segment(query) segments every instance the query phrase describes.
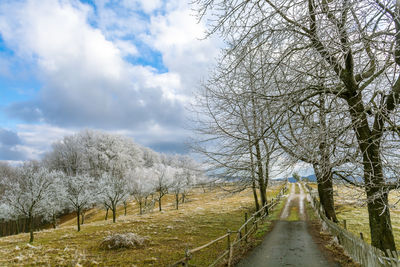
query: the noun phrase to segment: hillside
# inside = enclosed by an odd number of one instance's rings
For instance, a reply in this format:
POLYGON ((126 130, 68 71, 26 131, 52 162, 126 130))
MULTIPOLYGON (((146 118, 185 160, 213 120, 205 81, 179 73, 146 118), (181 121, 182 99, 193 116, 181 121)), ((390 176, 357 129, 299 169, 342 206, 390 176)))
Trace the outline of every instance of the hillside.
MULTIPOLYGON (((86 213, 85 223, 82 227, 81 232, 76 231, 76 218, 72 217, 61 224, 58 229, 48 229, 35 234, 36 238, 32 245, 28 245, 29 234, 22 234, 0 238, 0 265, 10 266, 15 265, 41 265, 48 264, 52 266, 81 265, 87 266, 99 264, 109 266, 114 265, 151 266, 157 262, 157 266, 165 266, 182 257, 185 249, 201 245, 225 233, 229 229, 236 229, 243 223, 244 213, 253 211, 253 196, 249 190, 236 194, 231 194, 224 190, 216 189, 204 193, 201 188, 192 190, 187 202, 181 205, 179 210, 175 210, 172 196, 167 195, 164 202, 164 212, 159 212, 156 205, 153 213, 138 215, 138 207, 134 202, 129 203, 127 216, 123 216, 123 207, 119 207, 117 221, 114 225, 111 219, 104 220, 105 210, 92 209, 86 213), (99 247, 103 239, 110 234, 132 232, 148 239, 148 243, 144 247, 132 249, 104 250, 99 247)), ((202 266, 210 262, 223 248, 227 244, 223 242, 203 251, 196 256, 195 262, 202 266)), ((268 192, 270 197, 278 192, 276 187, 268 192)))

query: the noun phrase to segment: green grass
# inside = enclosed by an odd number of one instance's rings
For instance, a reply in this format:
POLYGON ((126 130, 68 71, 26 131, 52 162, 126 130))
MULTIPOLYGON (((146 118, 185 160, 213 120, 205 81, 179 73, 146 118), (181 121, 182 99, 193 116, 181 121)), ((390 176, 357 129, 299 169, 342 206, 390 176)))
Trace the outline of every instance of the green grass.
POLYGON ((290 208, 290 212, 289 215, 286 220, 289 221, 299 221, 300 219, 299 214, 299 210, 298 206, 293 206, 290 208))
MULTIPOLYGON (((110 220, 104 221, 105 211, 93 209, 86 213, 86 222, 82 227, 81 232, 76 231, 75 218, 71 218, 65 222, 57 229, 50 229, 35 233, 34 249, 26 245, 29 239, 28 234, 21 234, 0 239, 0 266, 40 266, 44 265, 57 266, 74 266, 78 264, 85 266, 94 266, 99 264, 103 266, 166 266, 183 257, 185 249, 198 247, 226 233, 227 229, 236 230, 244 223, 244 212, 251 214, 254 210, 254 201, 251 191, 247 190, 238 194, 228 194, 221 190, 204 193, 196 189, 189 197, 189 201, 181 206, 179 210, 174 209, 172 196, 167 196, 163 204, 165 212, 161 213, 156 208, 152 214, 138 215, 138 209, 136 204, 130 203, 127 216, 123 216, 123 207, 118 210, 119 216, 115 224, 110 220), (149 244, 143 248, 131 249, 107 250, 100 249, 99 245, 103 238, 113 233, 123 233, 132 232, 149 238, 149 244)), ((195 254, 191 263, 197 266, 204 266, 210 264, 220 253, 226 249, 226 239, 208 248, 195 254)), ((274 188, 268 191, 268 197, 271 198, 277 194, 280 188, 274 188)), ((267 230, 260 223, 261 234, 267 230)), ((271 219, 275 217, 276 208, 271 214, 271 219)))
POLYGON ((309 202, 307 201, 305 201, 305 207, 307 216, 309 220, 313 221, 318 219, 316 214, 313 208, 309 202))
POLYGON ((300 194, 300 190, 298 185, 296 183, 295 185, 295 194, 300 194))
MULTIPOLYGON (((360 237, 360 232, 363 233, 364 240, 369 243, 371 242, 370 231, 369 226, 368 211, 364 201, 365 195, 363 191, 359 189, 354 189, 342 186, 336 186, 334 190, 338 193, 335 196, 335 209, 339 223, 342 227, 344 226, 343 221, 346 220, 348 230, 358 237, 360 237)), ((393 233, 397 247, 400 248, 400 210, 396 209, 392 209, 390 210, 393 233)), ((398 199, 398 192, 392 191, 389 197, 390 204, 395 204, 398 199)))

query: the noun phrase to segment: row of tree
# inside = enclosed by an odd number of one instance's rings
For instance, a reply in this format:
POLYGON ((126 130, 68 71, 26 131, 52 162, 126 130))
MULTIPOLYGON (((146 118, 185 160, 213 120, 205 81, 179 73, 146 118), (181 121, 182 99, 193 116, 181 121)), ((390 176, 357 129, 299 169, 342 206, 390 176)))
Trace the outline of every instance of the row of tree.
POLYGON ((204 85, 199 97, 201 101, 195 110, 199 112, 197 130, 203 136, 197 142, 196 149, 208 157, 215 167, 245 178, 242 183, 252 187, 257 208, 259 194, 263 205, 265 201, 265 191, 272 166, 304 162, 313 167, 317 178, 319 195, 327 217, 336 222, 332 184, 334 179, 339 179, 365 190, 372 244, 382 250, 396 250, 392 228, 388 199, 389 191, 399 189, 400 165, 400 71, 400 2, 389 0, 253 0, 247 1, 225 0, 197 0, 194 4, 200 18, 207 22, 210 35, 220 33, 226 44, 213 75, 204 85))
POLYGON ((112 211, 113 222, 116 221, 117 206, 124 204, 126 216, 127 201, 135 199, 139 206, 139 213, 143 213, 144 205, 150 196, 154 201, 158 201, 159 210, 162 210, 162 197, 168 193, 174 193, 176 200, 176 210, 180 202, 184 200, 189 189, 202 178, 199 166, 196 162, 187 156, 169 155, 160 154, 136 144, 129 138, 95 131, 84 131, 75 135, 65 137, 62 141, 55 143, 51 152, 47 154, 41 162, 27 162, 22 166, 14 168, 7 166, 2 166, 0 174, 0 221, 18 221, 22 219, 27 219, 31 242, 33 241, 34 221, 40 218, 45 222, 52 222, 55 228, 58 216, 72 211, 76 212, 78 232, 84 220, 84 213, 96 205, 112 211))

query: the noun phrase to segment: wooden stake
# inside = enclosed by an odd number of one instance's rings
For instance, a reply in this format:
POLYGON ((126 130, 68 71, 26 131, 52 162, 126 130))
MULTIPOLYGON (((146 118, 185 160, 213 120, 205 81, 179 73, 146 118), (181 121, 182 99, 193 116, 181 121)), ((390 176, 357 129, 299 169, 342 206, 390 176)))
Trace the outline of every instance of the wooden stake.
MULTIPOLYGON (((248 229, 247 228, 247 223, 244 228, 245 228, 245 240, 246 244, 248 241, 247 237, 247 233, 248 229)), ((246 223, 248 219, 248 215, 246 211, 245 216, 245 223, 246 223)))

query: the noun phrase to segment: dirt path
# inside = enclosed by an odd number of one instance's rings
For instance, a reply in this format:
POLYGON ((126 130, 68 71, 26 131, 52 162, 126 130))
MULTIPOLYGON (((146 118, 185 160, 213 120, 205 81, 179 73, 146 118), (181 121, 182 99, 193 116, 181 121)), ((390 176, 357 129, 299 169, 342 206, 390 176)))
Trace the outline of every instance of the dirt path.
POLYGON ((238 267, 295 266, 302 266, 313 267, 322 266, 327 267, 339 265, 325 258, 323 254, 307 230, 308 226, 305 213, 304 204, 305 195, 302 186, 298 183, 300 194, 295 194, 295 189, 296 185, 292 183, 288 199, 281 216, 281 220, 277 221, 274 227, 259 246, 254 249, 250 254, 236 265, 238 267), (300 220, 296 221, 286 221, 290 214, 291 208, 296 205, 298 207, 300 220))

